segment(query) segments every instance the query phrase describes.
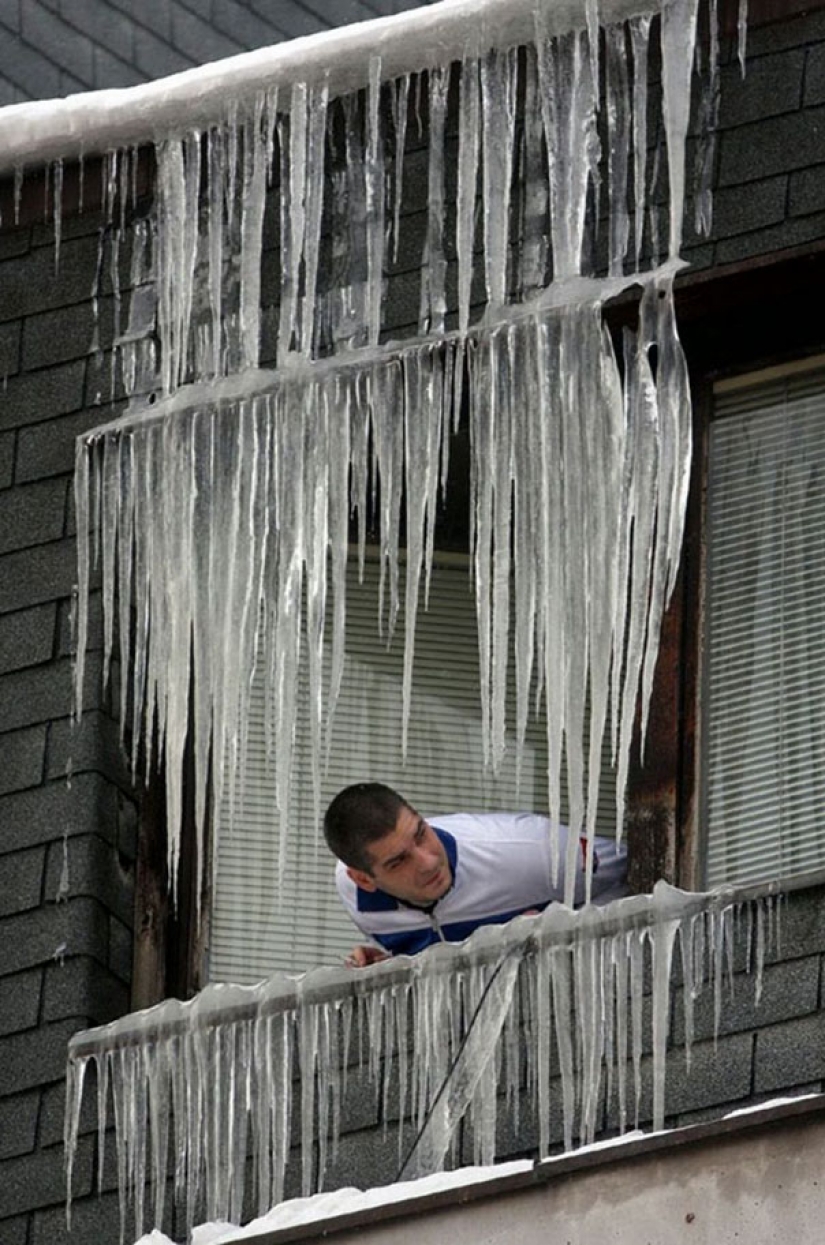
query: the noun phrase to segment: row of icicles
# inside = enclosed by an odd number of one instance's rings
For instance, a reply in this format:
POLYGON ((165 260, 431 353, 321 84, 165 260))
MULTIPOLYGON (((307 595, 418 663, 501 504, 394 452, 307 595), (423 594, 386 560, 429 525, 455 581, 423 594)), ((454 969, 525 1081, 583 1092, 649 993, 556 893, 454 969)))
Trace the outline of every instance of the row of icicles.
MULTIPOLYGON (((605 733, 617 772, 616 830, 619 834, 637 694, 646 713, 663 614, 678 567, 691 452, 689 388, 671 298, 684 216, 685 150, 698 0, 680 1, 618 23, 588 7, 584 28, 550 35, 544 4, 536 5, 534 41, 386 82, 374 56, 363 93, 332 101, 325 83, 275 84, 248 105, 227 100, 226 115, 204 131, 183 129, 156 140, 156 217, 134 234, 131 307, 120 340, 128 380, 143 392, 156 365, 155 386, 170 397, 152 406, 136 395, 125 417, 78 440, 76 478, 79 560, 76 713, 81 714, 90 589, 96 560, 103 582, 106 671, 119 632, 123 728, 131 728, 134 757, 164 757, 172 881, 176 875, 187 748, 194 755, 197 832, 203 835, 207 805, 242 792, 251 671, 262 652, 265 711, 281 826, 289 821, 298 665, 306 664, 316 814, 323 738, 345 670, 345 563, 353 505, 365 532, 369 484, 380 496, 379 536, 391 624, 398 609, 400 545, 406 542, 405 657, 400 732, 406 740, 420 584, 428 585, 452 427, 466 417, 472 438, 470 571, 476 597, 485 763, 496 770, 506 747, 520 749, 528 714, 543 706, 548 732, 548 805, 556 824, 566 775, 572 836, 593 830, 605 733), (602 303, 635 283, 644 286, 637 332, 628 334, 618 362, 603 322, 602 303), (413 338, 392 343, 402 263, 418 230, 421 297, 399 317, 413 338), (658 34, 664 143, 648 140, 650 49, 658 34), (418 182, 404 169, 417 109, 425 116, 418 182), (660 249, 655 202, 667 165, 667 244, 660 249), (515 660, 516 724, 505 722, 506 669, 515 660), (426 182, 426 212, 403 211, 405 185, 414 201, 426 182), (261 359, 277 361, 277 372, 261 373, 261 359)), ((127 229, 116 213, 134 182, 127 151, 105 163, 105 197, 115 239, 127 229)), ((695 175, 707 184, 715 112, 712 64, 695 175)), ((111 267, 118 320, 122 297, 116 252, 111 267)))
POLYGON ((520 1120, 540 1158, 555 1148, 587 1143, 606 1129, 619 1135, 645 1121, 661 1130, 667 1113, 666 1066, 673 985, 678 984, 681 1003, 680 1043, 689 1073, 696 1003, 705 995, 712 1007, 714 1035, 735 982, 760 1000, 763 966, 779 932, 776 900, 769 897, 738 905, 723 896, 689 896, 660 884, 655 893, 576 913, 555 904, 539 918, 481 930, 459 949, 444 944, 410 961, 391 962, 356 977, 344 970, 316 970, 299 979, 278 975, 256 987, 212 986, 186 1005, 175 1000, 74 1038, 70 1047, 66 1138, 70 1180, 85 1087, 94 1070, 98 1111, 99 1179, 110 1115, 114 1120, 123 1232, 130 1203, 137 1237, 145 1230, 148 1193, 150 1223, 162 1226, 168 1191, 167 1155, 172 1142, 175 1202, 185 1209, 189 1229, 200 1218, 238 1223, 251 1205, 262 1214, 285 1196, 314 1193, 334 1174, 338 1143, 353 1099, 371 1092, 394 1161, 385 1178, 425 1174, 462 1162, 493 1163, 498 1131, 508 1118, 518 1136, 520 1120))

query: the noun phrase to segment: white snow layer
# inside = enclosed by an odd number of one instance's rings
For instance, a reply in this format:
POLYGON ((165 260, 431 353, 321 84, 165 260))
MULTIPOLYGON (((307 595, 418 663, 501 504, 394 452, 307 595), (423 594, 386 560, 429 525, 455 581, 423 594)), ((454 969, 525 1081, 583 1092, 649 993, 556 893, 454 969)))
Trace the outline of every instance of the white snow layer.
MULTIPOLYGON (((531 1160, 519 1160, 492 1166, 468 1167, 366 1190, 350 1187, 291 1200, 280 1204, 243 1227, 228 1223, 213 1222, 196 1225, 191 1234, 191 1245, 226 1245, 255 1236, 265 1231, 275 1231, 311 1223, 330 1220, 370 1209, 411 1201, 450 1189, 458 1189, 495 1178, 531 1171, 534 1165, 531 1160)), ((155 1229, 141 1237, 135 1245, 173 1245, 169 1237, 155 1229)))
MULTIPOLYGON (((439 492, 446 487, 451 431, 466 416, 472 440, 470 544, 478 623, 485 761, 495 770, 508 746, 505 705, 510 653, 515 652, 517 750, 531 713, 543 701, 549 745, 549 813, 556 824, 566 778, 571 843, 594 830, 603 735, 609 730, 617 763, 616 834, 621 834, 629 751, 639 699, 646 719, 662 617, 677 575, 690 466, 691 412, 687 372, 675 324, 672 285, 681 247, 686 131, 698 0, 678 0, 624 20, 595 2, 567 11, 564 31, 553 3, 472 5, 458 0, 368 28, 383 33, 361 65, 365 92, 336 99, 326 76, 295 77, 300 55, 274 49, 294 77, 247 89, 246 58, 215 72, 214 119, 192 123, 183 107, 156 141, 156 210, 132 230, 132 307, 118 338, 123 383, 135 395, 157 387, 165 397, 153 405, 135 396, 125 417, 79 438, 77 452, 78 578, 76 712, 81 713, 90 585, 96 564, 102 575, 106 675, 118 622, 122 719, 135 758, 164 755, 172 883, 177 867, 185 750, 194 749, 196 828, 202 834, 208 800, 241 799, 251 671, 263 666, 267 738, 276 778, 277 818, 288 822, 299 663, 307 665, 313 762, 309 776, 318 806, 323 739, 344 674, 345 570, 352 512, 357 512, 362 559, 369 506, 377 506, 385 624, 404 623, 403 736, 410 709, 417 609, 429 583, 439 492), (416 120, 427 148, 427 197, 417 333, 394 342, 386 272, 417 236, 418 215, 404 215, 404 144, 416 120), (383 43, 417 30, 427 48, 453 48, 460 30, 471 50, 456 64, 389 78, 383 43), (666 177, 648 141, 648 65, 653 37, 659 39, 668 195, 661 215, 650 196, 666 177), (262 307, 264 225, 272 175, 279 177, 278 308, 262 307), (603 321, 603 302, 634 285, 642 289, 636 329, 626 329, 619 358, 603 321), (277 371, 260 370, 262 331, 273 341, 277 371), (457 92, 457 135, 446 126, 449 82, 457 92)), ((112 254, 106 268, 116 275, 137 156, 126 148, 109 152, 103 170, 112 254)), ((344 47, 365 48, 366 28, 305 43, 333 69, 344 47)), ((155 88, 179 101, 202 80, 194 73, 155 88)))
MULTIPOLYGON (((511 47, 528 41, 532 32, 536 0, 444 0, 436 5, 422 7, 391 17, 364 21, 249 52, 127 89, 98 90, 57 100, 29 101, 0 109, 0 169, 42 166, 45 162, 136 146, 179 131, 182 113, 190 125, 208 127, 218 118, 228 120, 237 101, 246 103, 275 86, 290 89, 293 83, 327 82, 337 96, 366 86, 370 58, 381 58, 385 80, 484 52, 491 47, 511 47)), ((584 0, 553 0, 543 16, 550 32, 558 35, 585 23, 588 5, 584 0)), ((637 12, 662 7, 639 0, 609 0, 601 5, 607 20, 618 22, 637 12)))
POLYGON ((264 1231, 274 1231, 309 1223, 328 1220, 378 1207, 410 1201, 436 1193, 531 1170, 534 1164, 527 1159, 493 1166, 481 1166, 440 1173, 373 1189, 346 1188, 285 1202, 241 1228, 227 1224, 198 1225, 192 1232, 191 1245, 225 1245, 254 1236, 264 1231))
POLYGON ((188 1004, 174 1000, 71 1039, 67 1085, 66 1142, 70 1185, 87 1070, 95 1070, 101 1168, 112 1100, 123 1221, 131 1205, 137 1236, 143 1231, 148 1198, 152 1224, 162 1223, 167 1189, 166 1157, 173 1146, 175 1201, 185 1207, 190 1228, 198 1219, 238 1223, 250 1192, 260 1215, 283 1199, 287 1161, 295 1141, 305 1197, 323 1188, 328 1168, 334 1168, 341 1125, 353 1097, 373 1099, 380 1118, 397 1120, 394 1137, 387 1127, 385 1145, 400 1178, 456 1165, 459 1122, 466 1121, 474 1163, 488 1166, 495 1159, 497 1130, 505 1122, 516 1132, 524 1115, 537 1121, 539 1158, 551 1148, 551 1120, 561 1101, 564 1148, 593 1142, 607 1100, 612 1127, 621 1134, 639 1125, 643 1084, 652 1088, 653 1129, 664 1126, 666 1057, 674 960, 677 944, 685 1054, 690 1059, 696 1000, 708 992, 717 1031, 725 995, 732 986, 734 954, 754 973, 754 998, 760 999, 763 965, 776 931, 775 901, 771 896, 740 905, 728 891, 696 896, 659 884, 652 896, 632 896, 603 909, 551 906, 542 916, 478 930, 464 945, 441 944, 412 959, 389 960, 368 970, 318 969, 298 978, 279 974, 255 987, 210 986, 188 1004), (411 1119, 418 1138, 413 1148, 405 1119, 411 1119))

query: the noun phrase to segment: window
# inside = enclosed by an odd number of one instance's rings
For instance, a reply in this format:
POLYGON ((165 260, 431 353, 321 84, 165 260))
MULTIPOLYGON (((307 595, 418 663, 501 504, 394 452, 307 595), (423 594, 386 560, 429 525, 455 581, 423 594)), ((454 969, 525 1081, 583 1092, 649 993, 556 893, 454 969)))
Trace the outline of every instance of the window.
POLYGON ((791 875, 825 865, 825 558, 825 370, 807 366, 717 385, 709 440, 706 638, 704 655, 702 801, 706 851, 705 885, 791 875))
MULTIPOLYGON (((517 785, 515 747, 510 748, 498 779, 483 770, 475 603, 466 557, 440 555, 434 566, 428 610, 421 601, 416 637, 412 708, 406 766, 401 756, 401 692, 404 626, 400 624, 389 648, 377 635, 379 566, 368 559, 362 586, 357 581, 357 557, 351 559, 347 592, 347 654, 343 688, 334 721, 328 767, 322 781, 321 811, 340 788, 354 781, 379 779, 397 788, 426 815, 459 810, 547 809, 546 743, 543 713, 531 721, 517 785)), ((360 937, 338 901, 333 879, 333 863, 317 825, 309 774, 308 728, 300 729, 282 894, 278 885, 278 837, 271 827, 274 787, 267 770, 261 711, 251 721, 242 807, 237 810, 232 834, 225 833, 226 808, 219 817, 209 976, 214 980, 253 982, 278 969, 300 969, 337 962, 360 937)), ((612 833, 616 789, 608 765, 603 766, 598 833, 612 833)))

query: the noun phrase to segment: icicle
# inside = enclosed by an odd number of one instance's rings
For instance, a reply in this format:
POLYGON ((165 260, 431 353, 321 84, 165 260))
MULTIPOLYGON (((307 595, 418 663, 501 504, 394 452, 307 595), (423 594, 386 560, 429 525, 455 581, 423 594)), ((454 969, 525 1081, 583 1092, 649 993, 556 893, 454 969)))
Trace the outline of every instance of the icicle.
POLYGON ((209 131, 207 139, 208 197, 207 235, 208 267, 208 291, 211 320, 211 334, 212 350, 211 373, 215 378, 222 374, 222 315, 223 281, 224 211, 224 176, 225 142, 222 128, 214 128, 209 131))
POLYGON ((757 1006, 760 1004, 763 990, 765 957, 766 951, 765 926, 765 914, 766 906, 764 902, 758 902, 756 910, 756 947, 755 951, 756 969, 755 992, 755 1002, 757 1006))
POLYGON ((647 930, 630 930, 627 936, 630 973, 631 1025, 631 1047, 634 1077, 634 1112, 635 1128, 639 1125, 642 1084, 643 1008, 644 943, 647 930))
MULTIPOLYGON (((261 247, 267 171, 267 132, 264 122, 264 97, 260 95, 256 98, 253 116, 248 120, 244 128, 243 186, 242 190, 240 304, 241 367, 252 367, 258 366, 260 341, 261 263, 261 247)), ((213 312, 213 337, 220 339, 220 324, 215 321, 213 312)))
POLYGON ((619 834, 623 823, 624 798, 639 679, 642 670, 651 566, 651 548, 657 492, 659 445, 659 415, 657 398, 645 344, 626 338, 625 364, 628 429, 628 449, 630 472, 627 524, 629 533, 632 523, 632 551, 630 557, 630 587, 625 660, 621 697, 619 744, 616 787, 617 797, 616 823, 619 834))
POLYGON ((346 232, 343 244, 346 249, 348 295, 352 302, 347 329, 347 341, 353 347, 365 344, 367 332, 366 290, 368 285, 369 265, 367 247, 366 162, 358 102, 347 96, 344 101, 346 160, 347 214, 343 222, 346 232))
POLYGON ((519 292, 523 300, 532 296, 546 285, 548 210, 548 186, 544 166, 542 114, 535 49, 529 46, 524 53, 526 57, 523 144, 523 162, 520 176, 522 215, 519 292))
MULTIPOLYGON (((350 423, 342 406, 338 382, 334 381, 331 387, 328 381, 323 390, 323 398, 329 442, 329 538, 331 553, 331 577, 334 605, 332 629, 332 650, 330 680, 327 704, 327 733, 326 754, 328 759, 331 743, 331 728, 343 677, 345 653, 346 601, 346 570, 348 543, 349 498, 348 493, 350 452, 350 423)), ((395 412, 395 406, 389 406, 389 412, 395 412)), ((400 490, 397 502, 400 507, 400 490)))
POLYGON ((643 244, 646 195, 648 76, 648 53, 651 19, 648 15, 630 18, 629 24, 633 59, 633 140, 634 162, 634 222, 635 268, 639 271, 643 244))
POLYGON ((359 582, 363 582, 366 548, 366 537, 368 506, 369 455, 369 413, 365 403, 361 402, 362 392, 361 377, 357 376, 345 378, 344 387, 345 417, 351 424, 351 509, 357 512, 358 526, 358 562, 359 582))
POLYGON ((473 267, 473 252, 480 135, 480 98, 478 61, 466 58, 462 65, 460 80, 458 177, 456 209, 456 246, 458 257, 458 281, 459 329, 465 332, 469 325, 473 267))
POLYGON ((725 912, 710 914, 713 921, 709 952, 711 959, 711 968, 714 1004, 714 1043, 718 1037, 722 1009, 722 993, 724 973, 725 931, 725 912))
POLYGON ((507 677, 510 647, 510 631, 511 511, 512 507, 512 429, 523 408, 520 398, 520 379, 515 347, 515 329, 511 328, 497 343, 498 365, 493 366, 494 387, 492 392, 493 446, 493 544, 491 616, 490 741, 490 754, 493 773, 498 773, 506 750, 506 717, 507 677))
MULTIPOLYGON (((709 0, 708 16, 709 34, 708 62, 699 107, 698 130, 698 149, 695 157, 694 198, 695 204, 694 225, 697 233, 709 237, 712 225, 712 191, 721 91, 721 78, 719 60, 719 33, 718 0, 709 0)), ((697 41, 696 47, 697 59, 701 44, 697 41)))
POLYGON ((62 221, 62 208, 64 164, 62 159, 58 159, 54 165, 54 179, 52 207, 54 230, 54 256, 55 274, 59 269, 62 221))
POLYGON ((522 377, 521 402, 514 398, 511 405, 514 508, 514 533, 513 552, 515 609, 514 638, 516 682, 516 789, 518 794, 521 775, 521 765, 531 699, 531 686, 534 670, 537 603, 541 596, 541 586, 538 578, 540 557, 537 550, 537 536, 543 521, 541 502, 542 467, 540 449, 544 432, 542 425, 545 415, 540 399, 538 379, 540 364, 536 351, 536 336, 529 329, 521 341, 522 355, 511 364, 513 375, 522 377))
POLYGON ((444 250, 445 206, 444 174, 446 109, 449 81, 449 67, 439 67, 429 72, 429 148, 428 171, 428 220, 423 259, 419 328, 421 334, 443 334, 446 314, 446 258, 444 250))
POLYGON ((168 1057, 168 1045, 160 1041, 153 1047, 144 1047, 145 1073, 148 1084, 148 1099, 152 1160, 152 1184, 154 1193, 153 1224, 163 1223, 166 1188, 166 1167, 170 1126, 169 1073, 167 1061, 168 1057))
POLYGON ((626 34, 624 23, 607 26, 605 32, 607 54, 606 60, 608 139, 609 207, 609 271, 611 275, 621 274, 628 245, 629 229, 627 202, 627 186, 631 125, 626 34))
POLYGON ((594 323, 591 343, 593 362, 586 365, 596 383, 589 417, 585 422, 586 474, 591 483, 590 519, 589 604, 589 674, 590 708, 586 826, 588 845, 586 856, 586 897, 589 901, 594 854, 593 845, 596 823, 602 750, 609 702, 611 663, 621 664, 621 651, 614 646, 613 626, 616 613, 616 593, 623 590, 623 582, 613 578, 613 570, 619 560, 622 543, 623 470, 626 439, 626 427, 620 376, 609 333, 594 323))
POLYGON ((737 55, 740 67, 741 76, 744 79, 746 71, 746 52, 747 32, 748 0, 739 0, 738 13, 737 46, 737 55))
POLYGON ((309 101, 307 84, 297 81, 292 87, 288 129, 288 144, 281 133, 282 157, 282 193, 288 205, 282 212, 283 249, 284 259, 282 267, 281 318, 279 338, 279 359, 282 365, 288 352, 293 348, 293 337, 297 330, 297 315, 301 264, 304 246, 307 174, 307 137, 309 101), (287 177, 283 177, 285 160, 288 160, 287 177))
POLYGON ((493 544, 493 477, 489 467, 495 463, 495 408, 494 395, 497 375, 498 339, 494 334, 480 349, 473 366, 473 395, 471 432, 471 487, 473 500, 472 533, 479 659, 480 698, 482 720, 482 745, 485 768, 491 761, 491 669, 492 653, 491 630, 491 563, 493 544))
POLYGON ((398 259, 398 251, 400 236, 400 214, 402 199, 404 161, 409 104, 410 75, 406 74, 397 80, 392 98, 394 127, 395 133, 393 209, 393 248, 392 257, 394 264, 398 259))
POLYGON ((151 724, 154 716, 145 719, 150 726, 145 738, 142 726, 145 712, 149 713, 147 672, 148 664, 150 607, 149 588, 149 569, 152 563, 153 528, 149 517, 151 513, 151 486, 150 472, 152 439, 151 434, 147 434, 144 452, 138 456, 134 437, 130 437, 133 465, 139 456, 141 472, 132 472, 131 478, 135 489, 134 508, 134 531, 144 533, 144 538, 135 543, 134 570, 134 593, 135 631, 131 705, 132 709, 132 770, 137 773, 137 759, 141 742, 145 744, 148 761, 151 757, 151 724))
MULTIPOLYGON (((575 1091, 571 1013, 571 951, 566 946, 551 950, 553 1010, 555 1030, 562 1084, 564 1149, 572 1149, 576 1092, 575 1091)), ((539 1095, 539 1108, 543 1117, 549 1118, 549 1100, 539 1095)))
MULTIPOLYGON (((121 340, 121 292, 120 269, 121 246, 123 235, 122 228, 112 230, 110 241, 110 276, 113 299, 113 339, 115 343, 121 340)), ((117 352, 114 348, 111 353, 110 366, 110 402, 114 404, 116 393, 117 367, 117 352)))
POLYGON ((301 324, 301 347, 305 355, 312 356, 316 347, 316 330, 315 326, 320 243, 326 166, 325 155, 329 87, 325 82, 319 87, 314 87, 310 93, 307 141, 307 179, 304 254, 304 285, 301 324))
POLYGON ((565 903, 573 905, 579 838, 584 828, 585 809, 583 741, 589 658, 590 614, 587 586, 590 573, 589 511, 585 490, 586 470, 584 417, 593 404, 592 386, 594 365, 590 335, 595 327, 594 309, 585 307, 562 317, 559 366, 560 375, 566 379, 562 386, 562 442, 559 469, 564 517, 562 539, 564 575, 562 598, 566 641, 564 655, 564 728, 568 801, 568 828, 565 870, 565 903))
POLYGON ((158 271, 160 278, 158 317, 161 337, 162 383, 165 392, 170 392, 184 382, 187 368, 194 271, 198 237, 198 200, 200 185, 200 134, 194 131, 180 139, 168 139, 158 146, 158 271))
POLYGON ((551 861, 554 880, 558 880, 561 805, 562 754, 564 730, 564 697, 560 694, 549 694, 564 667, 566 638, 564 609, 562 544, 564 525, 560 472, 562 457, 562 420, 560 388, 551 382, 559 374, 560 324, 556 318, 549 317, 536 325, 536 348, 538 365, 539 399, 537 414, 539 421, 538 459, 540 466, 537 531, 539 536, 537 599, 540 611, 537 620, 537 637, 544 684, 547 691, 545 702, 548 758, 548 802, 551 827, 551 861))
POLYGON ((101 520, 104 639, 103 666, 103 685, 108 685, 113 642, 115 574, 115 554, 118 538, 118 530, 121 499, 121 438, 106 438, 103 445, 102 505, 101 520))
POLYGON ((652 945, 653 999, 652 1034, 653 1046, 653 1130, 661 1130, 664 1126, 664 1103, 666 1049, 670 1000, 670 976, 673 945, 679 922, 675 920, 665 920, 651 928, 652 945))
MULTIPOLYGON (((313 824, 320 824, 321 763, 324 714, 323 666, 327 586, 327 553, 329 542, 329 512, 328 508, 330 464, 329 451, 330 438, 325 416, 327 411, 315 386, 307 388, 304 410, 306 483, 305 492, 306 627, 308 662, 308 692, 311 750, 311 770, 313 801, 313 824)), ((282 837, 287 823, 282 818, 282 837)))
POLYGON ((71 1229, 71 1206, 74 1164, 77 1148, 80 1113, 83 1097, 85 1075, 89 1060, 85 1058, 68 1065, 66 1081, 66 1098, 64 1120, 64 1149, 67 1197, 66 1213, 67 1229, 71 1229))
POLYGON ((370 59, 369 74, 369 94, 367 118, 367 140, 365 150, 367 285, 366 309, 367 339, 370 345, 377 345, 380 336, 385 236, 385 188, 382 132, 380 113, 381 73, 381 58, 373 55, 370 59))
POLYGON ((89 462, 91 450, 78 438, 75 447, 74 498, 77 534, 77 564, 78 568, 77 599, 73 645, 75 655, 74 668, 74 695, 73 720, 76 725, 80 723, 83 707, 83 695, 88 627, 90 573, 90 556, 89 539, 93 516, 89 510, 90 494, 89 462))
POLYGON ((507 275, 509 216, 513 169, 517 80, 517 61, 514 48, 504 51, 494 49, 481 59, 480 66, 482 121, 485 276, 488 304, 493 308, 504 306, 507 294, 507 275))
MULTIPOLYGON (((279 395, 277 427, 279 478, 275 486, 279 499, 279 563, 278 590, 273 617, 269 622, 269 634, 275 660, 272 704, 274 715, 273 739, 277 741, 276 764, 276 798, 282 827, 287 826, 297 694, 295 672, 298 668, 301 648, 302 593, 304 578, 303 556, 304 538, 305 443, 300 420, 291 413, 300 411, 300 394, 287 390, 286 394, 279 395)), ((279 877, 283 876, 287 834, 281 833, 279 852, 279 877)))
POLYGON ((578 930, 574 951, 576 990, 577 1035, 580 1045, 579 1063, 581 1084, 579 1136, 584 1144, 592 1142, 595 1136, 597 1111, 605 1033, 602 1012, 601 948, 595 932, 598 917, 592 909, 585 911, 582 924, 578 930), (587 928, 592 921, 592 929, 587 928))
POLYGON ((611 955, 614 977, 616 1074, 619 1118, 619 1130, 622 1135, 627 1129, 627 1077, 626 1072, 628 1060, 628 1023, 627 1004, 629 984, 629 961, 626 935, 620 932, 615 935, 611 942, 611 955))
POLYGON ((679 928, 682 975, 683 979, 682 994, 685 1054, 686 1066, 689 1070, 694 1031, 694 1008, 696 985, 694 978, 695 956, 695 934, 697 923, 701 918, 693 917, 681 922, 679 928))
POLYGON ((693 64, 698 0, 665 0, 661 14, 662 83, 663 88, 662 107, 666 133, 670 200, 669 257, 677 258, 681 247, 684 204, 685 146, 690 104, 690 78, 693 64))
POLYGON ((598 149, 596 126, 596 89, 585 33, 577 30, 553 40, 543 29, 543 13, 537 8, 537 33, 536 42, 544 124, 548 155, 553 268, 555 282, 581 273, 587 196, 590 174, 598 149))
POLYGON ((441 406, 432 400, 432 383, 436 361, 429 349, 424 348, 404 358, 404 409, 406 521, 407 547, 405 601, 405 641, 402 689, 402 754, 406 756, 409 721, 411 706, 415 631, 422 568, 429 581, 432 545, 428 535, 435 523, 434 504, 438 479, 437 457, 441 439, 441 406))
POLYGON ((25 171, 24 165, 16 164, 14 170, 14 186, 13 190, 14 206, 14 213, 13 217, 15 226, 18 226, 20 222, 20 210, 22 198, 22 190, 25 171))

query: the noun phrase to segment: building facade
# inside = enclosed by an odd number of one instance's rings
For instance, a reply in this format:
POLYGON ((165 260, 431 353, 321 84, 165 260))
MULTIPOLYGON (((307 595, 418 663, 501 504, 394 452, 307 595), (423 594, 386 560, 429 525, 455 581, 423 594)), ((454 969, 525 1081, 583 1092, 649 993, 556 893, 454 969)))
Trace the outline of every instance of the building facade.
MULTIPOLYGON (((118 282, 99 270, 99 235, 106 222, 100 171, 89 161, 82 183, 76 166, 64 169, 58 264, 54 223, 42 209, 55 187, 37 171, 25 179, 19 201, 11 175, 0 189, 0 368, 5 376, 0 402, 0 1237, 5 1245, 38 1245, 47 1240, 115 1240, 120 1231, 115 1157, 110 1145, 103 1161, 101 1196, 96 1192, 98 1141, 89 1102, 75 1165, 72 1231, 65 1229, 63 1132, 64 1064, 69 1036, 172 993, 186 995, 202 980, 200 936, 184 893, 172 912, 164 891, 163 799, 158 780, 135 787, 120 745, 119 680, 101 692, 103 626, 94 594, 82 726, 71 733, 71 617, 77 572, 72 482, 75 437, 126 410, 122 379, 113 366, 114 338, 122 334, 131 270, 125 261, 118 282)), ((707 601, 715 591, 707 551, 714 534, 707 499, 719 461, 712 437, 728 410, 739 420, 779 409, 817 390, 817 359, 825 345, 814 308, 825 257, 825 18, 820 10, 796 13, 751 13, 745 80, 741 80, 732 20, 724 30, 712 231, 707 239, 688 233, 683 252, 691 267, 676 281, 676 301, 696 412, 694 468, 682 576, 667 619, 653 700, 646 765, 632 776, 628 820, 633 876, 641 889, 662 875, 690 889, 707 881, 709 815, 724 840, 726 809, 717 815, 703 772, 717 719, 710 717, 707 601)), ((46 5, 33 2, 0 7, 8 102, 135 82, 331 25, 331 5, 258 5, 160 3, 151 23, 125 5, 46 5)), ((669 1078, 667 1120, 681 1124, 778 1093, 820 1090, 825 1076, 821 1002, 825 914, 815 851, 800 863, 812 883, 790 897, 758 1007, 744 972, 716 1042, 711 1015, 699 1017, 691 1070, 669 1078)), ((327 1185, 392 1180, 380 1107, 352 1081, 340 1153, 327 1185)), ((420 261, 408 254, 388 275, 396 326, 415 325, 419 310, 409 275, 420 261)), ((426 171, 412 164, 402 210, 413 215, 426 196, 426 171)), ((536 1143, 535 1120, 501 1146, 501 1156, 529 1155, 536 1143)), ((340 4, 340 23, 373 16, 378 4, 340 4)), ((817 731, 789 705, 781 729, 817 731)), ((736 687, 717 713, 722 731, 736 716, 736 687)), ((152 171, 139 168, 138 203, 152 198, 152 171)), ((748 752, 747 782, 758 789, 762 767, 748 752)), ((816 699, 810 674, 803 673, 802 698, 816 699)))

